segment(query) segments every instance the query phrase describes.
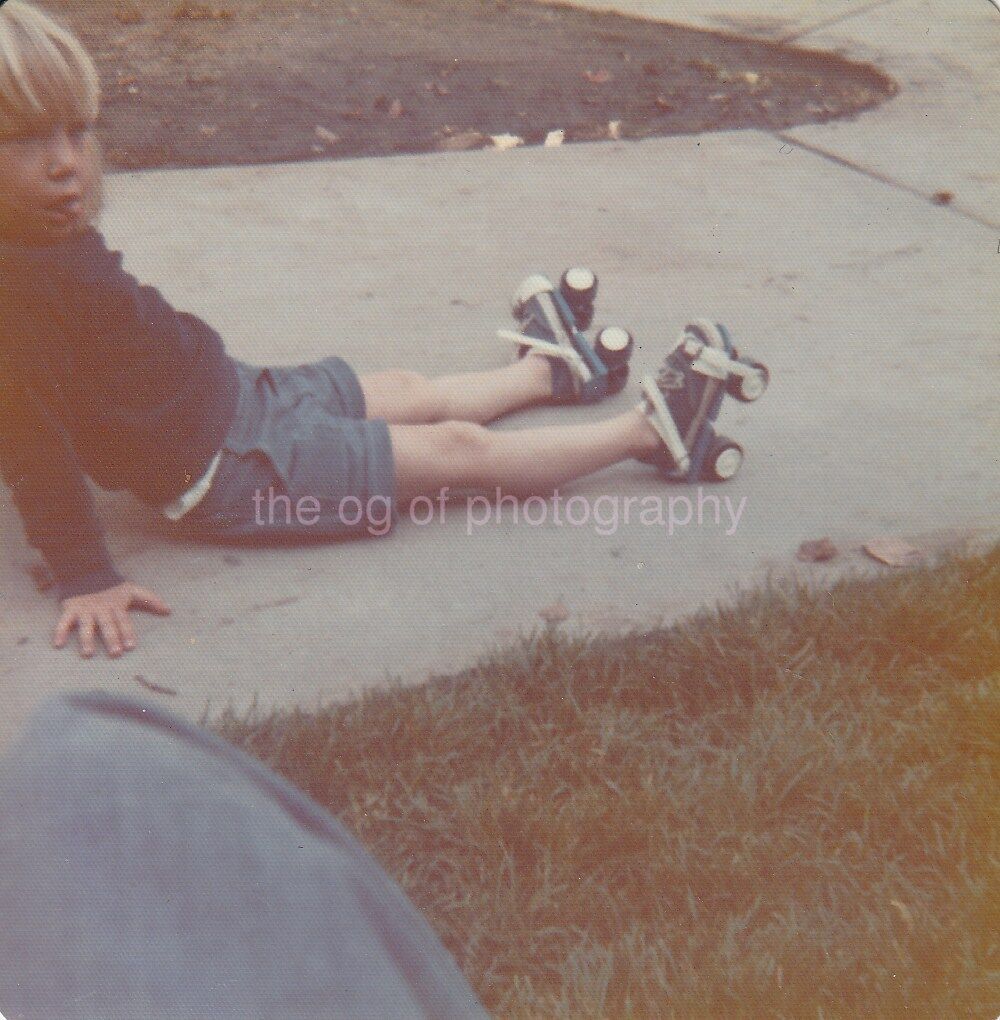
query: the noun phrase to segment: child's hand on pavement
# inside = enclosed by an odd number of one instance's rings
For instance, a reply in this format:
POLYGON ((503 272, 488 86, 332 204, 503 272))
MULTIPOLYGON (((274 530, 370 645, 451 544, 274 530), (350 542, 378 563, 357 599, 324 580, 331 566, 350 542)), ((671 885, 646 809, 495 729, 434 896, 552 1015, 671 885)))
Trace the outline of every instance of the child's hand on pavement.
POLYGON ((62 648, 74 627, 78 629, 81 657, 91 657, 95 650, 95 631, 99 631, 109 655, 115 657, 136 647, 137 637, 128 611, 134 607, 167 616, 172 610, 152 591, 127 581, 108 589, 84 595, 69 597, 61 601, 63 611, 55 630, 53 647, 62 648))

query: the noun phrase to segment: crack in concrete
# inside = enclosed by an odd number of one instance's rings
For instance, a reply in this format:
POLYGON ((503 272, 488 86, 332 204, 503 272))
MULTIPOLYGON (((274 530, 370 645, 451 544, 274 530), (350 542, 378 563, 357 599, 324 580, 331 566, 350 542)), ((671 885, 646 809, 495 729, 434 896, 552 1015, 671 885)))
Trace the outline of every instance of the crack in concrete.
MULTIPOLYGON (((873 179, 896 189, 902 190, 935 205, 932 195, 890 176, 874 171, 826 149, 800 141, 783 132, 772 132, 773 136, 785 143, 798 146, 835 164, 873 179)), ((782 36, 778 41, 783 44, 797 42, 812 33, 844 22, 850 19, 899 2, 899 0, 875 0, 870 4, 818 22, 782 36)), ((941 208, 991 230, 1000 229, 1000 222, 995 222, 962 208, 950 204, 941 208)), ((995 4, 1000 10, 1000 0, 989 0, 995 4)))
POLYGON ((776 41, 783 44, 794 42, 815 31, 836 25, 855 17, 894 3, 900 0, 875 0, 864 7, 854 9, 839 15, 824 19, 804 28, 799 29, 780 37, 776 41))
POLYGON ((948 212, 953 213, 992 231, 1000 230, 1000 221, 992 221, 975 213, 951 204, 944 205, 934 202, 933 197, 918 188, 876 171, 860 165, 831 151, 809 143, 804 142, 792 135, 781 132, 772 132, 772 136, 783 143, 800 148, 844 168, 920 198, 948 212))

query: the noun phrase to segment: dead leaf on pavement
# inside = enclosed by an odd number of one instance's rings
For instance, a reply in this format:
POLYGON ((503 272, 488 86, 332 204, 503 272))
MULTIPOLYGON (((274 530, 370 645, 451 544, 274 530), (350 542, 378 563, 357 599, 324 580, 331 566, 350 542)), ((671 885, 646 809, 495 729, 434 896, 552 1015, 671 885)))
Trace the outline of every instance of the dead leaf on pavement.
POLYGON ((891 536, 872 539, 863 546, 864 551, 874 559, 891 566, 910 566, 918 564, 924 560, 923 552, 905 541, 891 536))
POLYGON ((143 676, 138 674, 133 677, 139 685, 152 692, 169 696, 174 697, 178 696, 178 692, 173 688, 161 685, 148 680, 143 676))
POLYGON ((834 558, 838 552, 837 548, 829 538, 825 537, 820 539, 803 541, 799 546, 796 557, 800 562, 825 562, 834 558))
POLYGON ((559 600, 543 608, 539 612, 539 616, 548 624, 553 625, 563 622, 569 618, 570 612, 560 599, 559 600))

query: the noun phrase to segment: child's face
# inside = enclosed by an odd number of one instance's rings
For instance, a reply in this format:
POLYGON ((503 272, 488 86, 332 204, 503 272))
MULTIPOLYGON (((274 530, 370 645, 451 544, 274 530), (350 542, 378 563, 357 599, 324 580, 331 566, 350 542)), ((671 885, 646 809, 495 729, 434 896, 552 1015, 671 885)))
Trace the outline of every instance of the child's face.
POLYGON ((34 243, 54 241, 82 232, 100 207, 101 181, 100 151, 90 124, 57 124, 12 138, 0 138, 0 234, 34 243))

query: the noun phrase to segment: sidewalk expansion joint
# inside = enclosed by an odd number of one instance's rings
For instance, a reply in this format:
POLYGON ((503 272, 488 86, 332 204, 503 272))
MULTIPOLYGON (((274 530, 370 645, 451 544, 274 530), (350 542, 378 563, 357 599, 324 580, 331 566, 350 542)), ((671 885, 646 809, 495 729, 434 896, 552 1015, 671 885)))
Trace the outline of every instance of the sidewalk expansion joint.
POLYGON ((837 25, 855 17, 899 1, 900 0, 873 0, 873 2, 863 7, 856 8, 838 15, 821 20, 809 26, 797 29, 776 39, 778 43, 785 44, 795 42, 816 31, 837 25))
POLYGON ((797 139, 794 135, 781 132, 772 132, 773 136, 784 144, 799 148, 825 159, 841 167, 856 172, 876 181, 918 197, 944 211, 952 213, 993 231, 1000 230, 1000 220, 993 221, 974 213, 951 204, 943 205, 934 201, 933 196, 917 188, 874 170, 862 166, 833 152, 797 139))

